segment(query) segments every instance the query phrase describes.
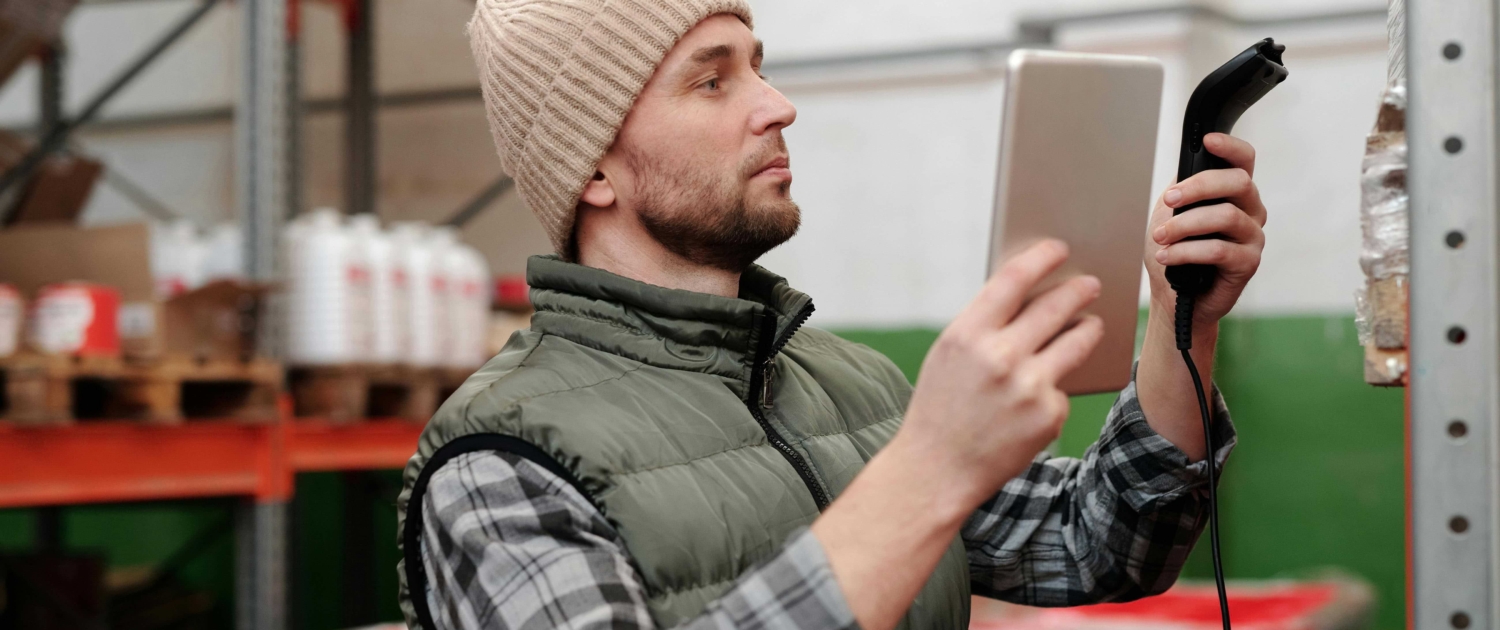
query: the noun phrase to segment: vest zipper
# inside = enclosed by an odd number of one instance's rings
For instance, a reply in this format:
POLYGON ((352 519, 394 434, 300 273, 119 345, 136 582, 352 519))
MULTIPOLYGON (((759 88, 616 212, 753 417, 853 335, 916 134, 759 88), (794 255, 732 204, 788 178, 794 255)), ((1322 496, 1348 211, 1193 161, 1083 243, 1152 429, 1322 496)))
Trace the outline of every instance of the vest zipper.
POLYGON ((771 405, 772 380, 775 370, 775 357, 813 312, 813 305, 809 304, 795 316, 786 330, 779 338, 771 339, 775 334, 776 318, 768 313, 762 320, 761 350, 757 353, 751 386, 752 395, 748 396, 747 406, 765 433, 769 442, 794 468, 810 492, 820 512, 828 507, 830 500, 816 480, 809 463, 771 426, 764 413, 771 405))

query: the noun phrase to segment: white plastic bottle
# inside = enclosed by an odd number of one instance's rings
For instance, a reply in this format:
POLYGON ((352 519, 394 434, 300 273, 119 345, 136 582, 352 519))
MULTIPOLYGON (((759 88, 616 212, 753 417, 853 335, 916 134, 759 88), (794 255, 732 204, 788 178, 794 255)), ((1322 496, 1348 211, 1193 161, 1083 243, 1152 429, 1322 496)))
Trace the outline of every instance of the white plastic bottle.
POLYGON ((447 355, 449 367, 469 369, 477 368, 485 360, 484 321, 487 316, 488 292, 484 285, 487 272, 476 251, 463 243, 453 242, 445 247, 445 255, 449 284, 449 310, 450 328, 449 347, 447 355))
POLYGON ((157 296, 163 300, 197 288, 204 283, 204 262, 208 253, 208 246, 198 234, 194 225, 188 220, 178 220, 168 223, 151 225, 150 259, 157 296))
POLYGON ((467 245, 461 245, 462 250, 467 261, 467 277, 465 281, 466 307, 466 335, 467 339, 466 354, 469 363, 468 367, 476 368, 484 364, 490 357, 488 350, 488 330, 491 311, 493 282, 487 259, 476 249, 467 245))
POLYGON ((332 209, 320 209, 297 218, 287 227, 285 242, 287 317, 285 357, 290 364, 299 365, 345 364, 362 361, 363 321, 368 315, 367 281, 362 283, 359 275, 369 273, 362 266, 339 214, 332 209))
POLYGON ((403 222, 392 225, 393 252, 396 262, 398 291, 404 294, 405 300, 398 300, 397 327, 403 332, 401 355, 407 364, 417 367, 430 367, 438 365, 441 352, 437 337, 440 319, 435 286, 438 281, 429 231, 425 224, 414 222, 403 222))
POLYGON ((435 226, 429 230, 429 243, 433 257, 433 284, 435 311, 434 318, 437 325, 433 333, 438 350, 438 364, 447 367, 463 367, 459 356, 463 342, 461 326, 462 303, 458 285, 463 271, 463 261, 458 249, 456 229, 448 226, 435 226))
POLYGON ((396 363, 401 357, 400 337, 397 327, 396 263, 392 238, 380 228, 378 219, 373 214, 361 214, 350 218, 351 237, 358 256, 367 265, 369 282, 369 345, 368 360, 375 363, 390 364, 396 363))
POLYGON ((244 271, 245 266, 244 247, 242 233, 238 225, 233 223, 221 223, 210 228, 204 240, 206 252, 203 261, 202 277, 205 282, 227 279, 242 280, 246 277, 244 271))

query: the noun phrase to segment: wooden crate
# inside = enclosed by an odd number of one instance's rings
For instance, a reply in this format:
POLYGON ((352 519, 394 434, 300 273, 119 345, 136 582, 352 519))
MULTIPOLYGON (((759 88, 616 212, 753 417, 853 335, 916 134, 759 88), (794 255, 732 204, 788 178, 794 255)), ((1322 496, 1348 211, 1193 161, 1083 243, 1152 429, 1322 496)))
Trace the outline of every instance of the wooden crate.
POLYGON ((258 421, 274 421, 277 417, 277 403, 284 375, 278 362, 267 360, 198 360, 181 357, 168 357, 145 363, 130 363, 114 357, 82 357, 22 355, 0 360, 0 376, 4 381, 4 400, 0 402, 0 418, 16 424, 67 424, 78 418, 136 419, 154 423, 175 424, 190 418, 227 418, 258 421))

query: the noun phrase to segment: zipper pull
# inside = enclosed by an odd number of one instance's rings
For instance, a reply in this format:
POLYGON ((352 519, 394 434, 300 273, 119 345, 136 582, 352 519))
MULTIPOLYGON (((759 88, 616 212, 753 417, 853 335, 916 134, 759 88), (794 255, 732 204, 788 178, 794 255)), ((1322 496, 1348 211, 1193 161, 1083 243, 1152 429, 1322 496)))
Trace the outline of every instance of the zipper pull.
POLYGON ((763 373, 761 395, 761 407, 767 409, 771 408, 772 404, 772 381, 774 377, 775 369, 776 365, 773 359, 768 359, 763 369, 763 373))

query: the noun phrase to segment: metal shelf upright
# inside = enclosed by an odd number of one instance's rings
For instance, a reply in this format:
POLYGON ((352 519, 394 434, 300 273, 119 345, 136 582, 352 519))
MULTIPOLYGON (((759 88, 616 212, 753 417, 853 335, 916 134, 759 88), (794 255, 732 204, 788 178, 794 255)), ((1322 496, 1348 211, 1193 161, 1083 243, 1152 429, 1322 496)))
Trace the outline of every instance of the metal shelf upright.
POLYGON ((1418 630, 1500 628, 1500 546, 1497 542, 1500 496, 1500 316, 1500 229, 1497 179, 1500 163, 1497 118, 1500 106, 1497 30, 1500 9, 1496 0, 1407 0, 1408 141, 1411 244, 1409 435, 1409 626, 1418 630))

